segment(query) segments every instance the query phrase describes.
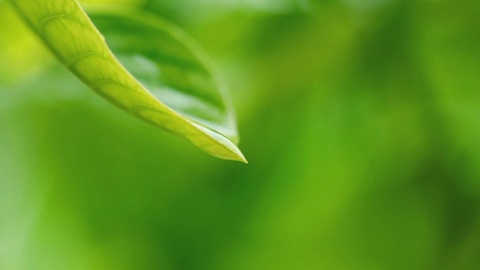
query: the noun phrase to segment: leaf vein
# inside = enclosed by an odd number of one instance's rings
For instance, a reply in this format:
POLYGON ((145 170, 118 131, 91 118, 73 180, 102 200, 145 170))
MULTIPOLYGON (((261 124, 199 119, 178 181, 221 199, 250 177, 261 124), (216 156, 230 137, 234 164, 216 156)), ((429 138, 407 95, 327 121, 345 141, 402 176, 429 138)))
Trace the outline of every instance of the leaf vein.
POLYGON ((111 60, 107 57, 98 52, 93 51, 89 51, 75 56, 68 59, 65 62, 66 67, 69 68, 74 67, 77 63, 86 58, 90 56, 94 56, 111 63, 111 60))
POLYGON ((75 22, 84 28, 90 31, 92 31, 89 25, 88 25, 84 22, 78 18, 67 14, 51 14, 46 16, 39 19, 39 31, 44 37, 45 35, 45 29, 48 24, 56 20, 63 19, 68 19, 74 22, 75 22))

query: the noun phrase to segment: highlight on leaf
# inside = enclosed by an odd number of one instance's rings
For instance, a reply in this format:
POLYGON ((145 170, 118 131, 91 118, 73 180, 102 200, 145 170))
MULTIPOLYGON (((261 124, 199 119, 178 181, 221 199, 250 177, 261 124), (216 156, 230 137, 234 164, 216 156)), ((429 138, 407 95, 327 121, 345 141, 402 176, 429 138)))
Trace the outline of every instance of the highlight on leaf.
POLYGON ((109 11, 99 10, 91 12, 89 17, 76 0, 10 0, 13 5, 38 36, 65 66, 88 86, 104 98, 127 112, 143 120, 189 140, 199 148, 216 157, 229 160, 247 162, 235 144, 238 140, 234 113, 231 105, 225 95, 225 91, 218 77, 201 48, 184 32, 176 26, 153 15, 122 10, 109 11))

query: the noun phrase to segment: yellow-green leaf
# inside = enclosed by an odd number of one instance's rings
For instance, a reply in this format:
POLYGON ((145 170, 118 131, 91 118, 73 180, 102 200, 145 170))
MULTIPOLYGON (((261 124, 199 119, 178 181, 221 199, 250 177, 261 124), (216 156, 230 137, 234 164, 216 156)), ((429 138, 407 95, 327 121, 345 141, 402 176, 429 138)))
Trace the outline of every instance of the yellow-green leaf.
POLYGON ((186 138, 206 152, 214 156, 225 159, 246 162, 241 152, 233 142, 237 141, 236 125, 232 107, 226 100, 224 90, 204 53, 192 39, 177 27, 152 15, 138 14, 120 10, 96 12, 91 14, 94 24, 76 0, 10 0, 21 15, 61 62, 82 81, 104 98, 131 114, 177 135, 186 138))

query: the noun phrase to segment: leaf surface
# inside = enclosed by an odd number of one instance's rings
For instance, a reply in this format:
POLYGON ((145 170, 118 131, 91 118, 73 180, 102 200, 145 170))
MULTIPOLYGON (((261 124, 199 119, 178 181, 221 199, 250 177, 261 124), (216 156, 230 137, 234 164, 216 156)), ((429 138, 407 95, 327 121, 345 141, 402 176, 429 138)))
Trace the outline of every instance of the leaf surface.
POLYGON ((187 139, 206 152, 218 158, 247 162, 235 144, 238 138, 233 110, 225 95, 225 91, 208 59, 200 48, 190 37, 177 27, 152 15, 130 12, 122 10, 91 12, 92 21, 76 0, 10 0, 22 16, 48 47, 67 68, 92 89, 109 101, 129 113, 163 129, 187 139))

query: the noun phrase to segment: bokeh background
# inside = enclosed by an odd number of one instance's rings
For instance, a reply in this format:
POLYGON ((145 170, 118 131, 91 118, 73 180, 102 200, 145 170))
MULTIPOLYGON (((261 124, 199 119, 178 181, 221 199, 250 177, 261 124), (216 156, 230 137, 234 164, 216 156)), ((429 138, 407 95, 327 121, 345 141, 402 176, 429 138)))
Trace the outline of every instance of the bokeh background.
POLYGON ((90 1, 82 4, 120 5, 152 12, 175 22, 194 36, 211 56, 229 87, 238 115, 242 149, 249 161, 248 165, 218 160, 205 154, 186 141, 168 134, 129 116, 101 99, 63 68, 26 28, 6 2, 0 2, 0 270, 93 269, 97 270, 170 269, 263 269, 314 270, 323 269, 480 269, 480 2, 472 0, 430 0, 416 1, 384 0, 206 0, 90 1))

